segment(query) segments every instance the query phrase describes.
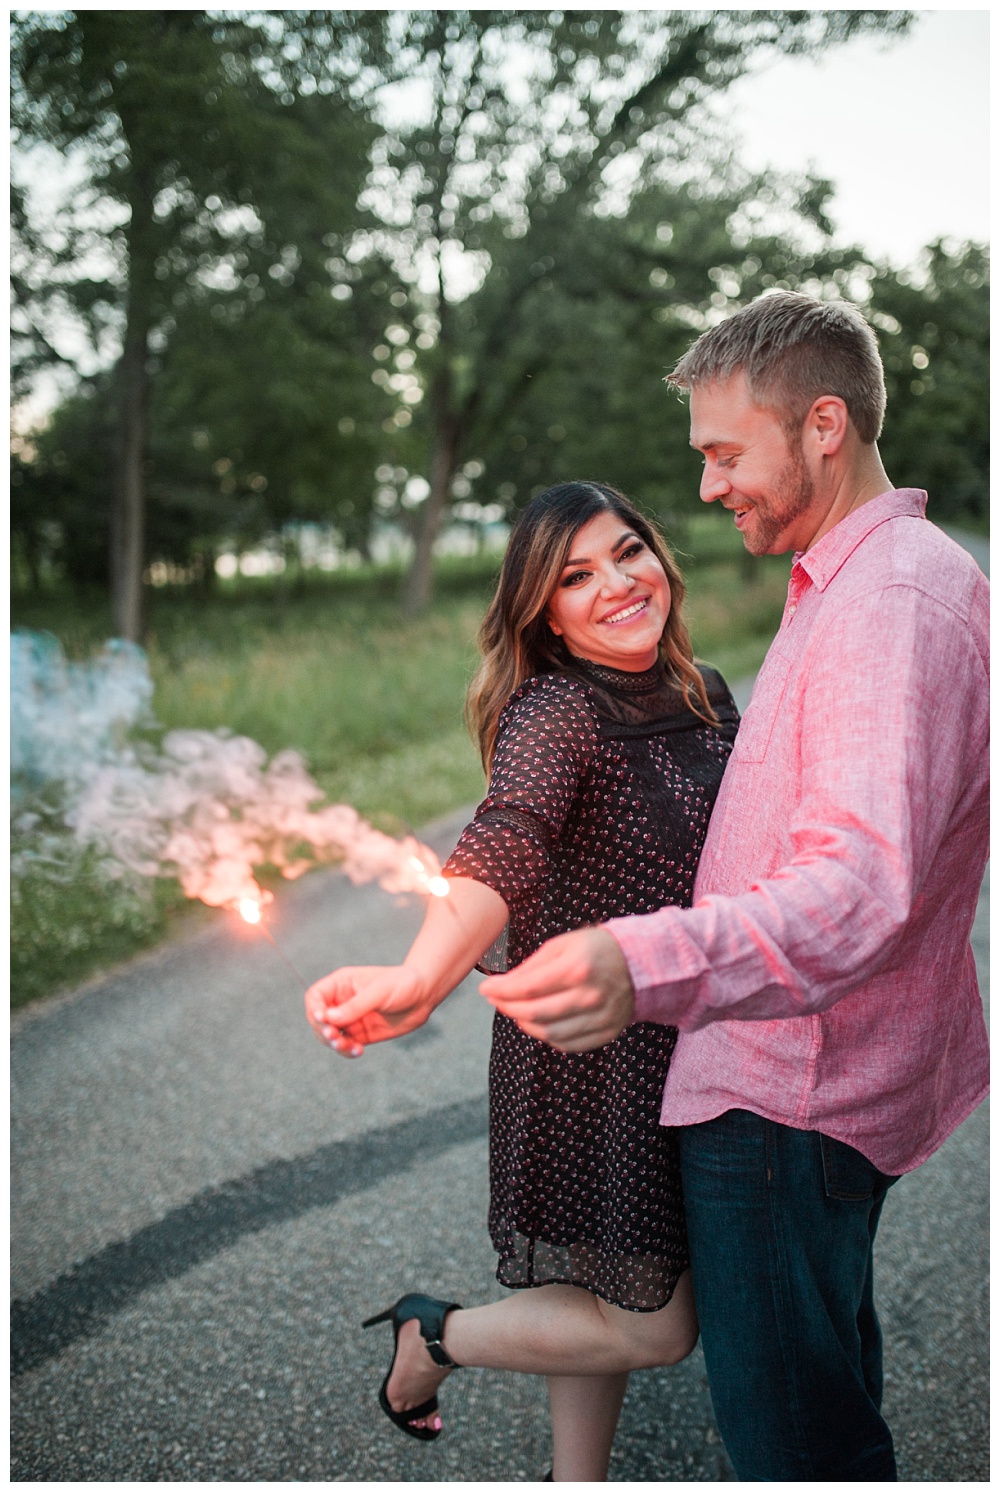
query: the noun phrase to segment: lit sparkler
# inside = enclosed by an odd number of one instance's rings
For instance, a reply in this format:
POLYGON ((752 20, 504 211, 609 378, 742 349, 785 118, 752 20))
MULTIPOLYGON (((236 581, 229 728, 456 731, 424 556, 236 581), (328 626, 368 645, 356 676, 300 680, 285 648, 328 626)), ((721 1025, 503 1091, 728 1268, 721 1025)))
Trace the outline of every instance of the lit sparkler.
POLYGON ((237 909, 245 922, 258 928, 302 985, 303 991, 307 991, 310 986, 308 981, 291 958, 285 952, 264 922, 262 905, 260 901, 250 897, 245 897, 238 900, 237 909))
MULTIPOLYGON (((265 923, 263 913, 263 898, 270 899, 270 893, 262 892, 260 897, 243 896, 236 901, 235 905, 241 917, 247 924, 258 928, 302 985, 304 992, 310 988, 309 982, 281 946, 265 923)), ((443 898, 449 895, 448 879, 439 873, 432 873, 436 860, 432 853, 424 846, 420 846, 427 861, 415 855, 407 856, 415 883, 407 889, 424 892, 436 898, 443 898)))
POLYGON ((255 868, 269 864, 291 881, 315 865, 336 862, 355 886, 374 882, 391 894, 449 898, 449 883, 434 852, 410 833, 399 840, 375 828, 346 803, 322 804, 323 795, 296 751, 279 752, 268 764, 264 749, 252 740, 219 731, 180 730, 166 734, 160 751, 146 750, 94 770, 73 809, 72 822, 79 842, 96 846, 105 859, 138 874, 175 877, 186 895, 212 906, 237 911, 247 924, 260 930, 305 990, 311 985, 265 924, 265 909, 273 895, 256 880, 255 868))

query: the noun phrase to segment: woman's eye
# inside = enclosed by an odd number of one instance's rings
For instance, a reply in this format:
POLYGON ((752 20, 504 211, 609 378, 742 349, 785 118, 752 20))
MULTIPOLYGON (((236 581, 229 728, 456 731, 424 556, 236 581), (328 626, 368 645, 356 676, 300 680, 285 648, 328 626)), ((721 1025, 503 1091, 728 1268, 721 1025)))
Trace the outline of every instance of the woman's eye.
POLYGON ((619 557, 620 560, 626 560, 634 557, 641 553, 644 546, 640 541, 626 547, 619 557))
POLYGON ((583 571, 576 571, 565 577, 561 583, 563 587, 574 585, 588 578, 589 572, 583 571))

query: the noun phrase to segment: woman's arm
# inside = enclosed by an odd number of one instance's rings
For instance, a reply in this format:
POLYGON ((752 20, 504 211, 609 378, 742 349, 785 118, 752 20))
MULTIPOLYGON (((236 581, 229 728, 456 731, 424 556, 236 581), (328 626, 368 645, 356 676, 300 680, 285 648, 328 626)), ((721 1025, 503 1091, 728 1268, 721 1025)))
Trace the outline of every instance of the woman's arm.
POLYGON ((447 865, 449 896, 430 900, 422 928, 401 967, 342 968, 313 985, 306 995, 307 1014, 319 1037, 344 1055, 360 1055, 364 1045, 402 1035, 423 1024, 437 1005, 457 986, 504 929, 509 904, 548 874, 550 846, 560 832, 596 743, 594 712, 582 687, 558 675, 529 680, 509 701, 501 717, 487 797, 463 833, 447 865))
POLYGON ((361 1055, 364 1045, 404 1035, 422 1025, 440 1002, 459 984, 502 931, 508 916, 507 905, 498 893, 479 881, 463 878, 449 878, 449 896, 430 899, 423 924, 402 965, 344 967, 315 982, 306 993, 306 1014, 318 1037, 345 1056, 361 1055))

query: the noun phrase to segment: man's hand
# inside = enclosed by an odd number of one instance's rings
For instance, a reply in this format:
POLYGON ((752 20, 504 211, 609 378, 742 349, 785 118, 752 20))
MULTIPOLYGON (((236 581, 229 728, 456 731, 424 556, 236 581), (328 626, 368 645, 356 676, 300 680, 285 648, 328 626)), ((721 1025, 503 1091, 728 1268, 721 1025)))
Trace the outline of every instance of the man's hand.
POLYGON ((551 939, 512 972, 488 978, 480 986, 480 992, 502 1012, 516 1021, 521 1029, 565 1052, 583 1052, 615 1040, 634 1015, 634 992, 626 961, 615 938, 602 927, 577 930, 551 939))
POLYGON ((344 1055, 353 1057, 362 1055, 364 1046, 404 1035, 425 1023, 435 1006, 427 995, 423 982, 415 972, 404 966, 358 966, 341 968, 315 982, 306 993, 305 1000, 307 1018, 322 1041, 344 1055))

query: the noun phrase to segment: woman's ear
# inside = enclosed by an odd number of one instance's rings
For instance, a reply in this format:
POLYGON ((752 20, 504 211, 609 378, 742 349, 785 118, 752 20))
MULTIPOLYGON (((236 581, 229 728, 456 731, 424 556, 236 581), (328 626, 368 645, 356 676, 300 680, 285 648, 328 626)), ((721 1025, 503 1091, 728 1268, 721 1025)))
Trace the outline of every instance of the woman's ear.
POLYGON ((557 636, 562 636, 562 630, 552 619, 550 613, 546 610, 545 617, 547 624, 552 632, 557 636))

